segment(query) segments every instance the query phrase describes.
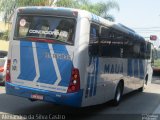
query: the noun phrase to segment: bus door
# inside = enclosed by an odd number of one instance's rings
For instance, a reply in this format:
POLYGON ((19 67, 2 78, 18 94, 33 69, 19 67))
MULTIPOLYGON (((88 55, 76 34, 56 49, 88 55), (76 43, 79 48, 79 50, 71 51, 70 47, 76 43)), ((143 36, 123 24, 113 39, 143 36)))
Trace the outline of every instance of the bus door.
POLYGON ((103 83, 100 78, 100 72, 102 68, 100 68, 100 63, 101 63, 99 55, 99 25, 91 23, 90 32, 90 38, 88 51, 89 61, 88 59, 87 74, 87 78, 85 95, 86 101, 87 99, 89 103, 90 101, 90 104, 101 102, 105 101, 104 100, 104 97, 101 96, 104 96, 104 90, 103 90, 104 88, 103 83), (96 97, 96 100, 92 99, 92 98, 96 97))

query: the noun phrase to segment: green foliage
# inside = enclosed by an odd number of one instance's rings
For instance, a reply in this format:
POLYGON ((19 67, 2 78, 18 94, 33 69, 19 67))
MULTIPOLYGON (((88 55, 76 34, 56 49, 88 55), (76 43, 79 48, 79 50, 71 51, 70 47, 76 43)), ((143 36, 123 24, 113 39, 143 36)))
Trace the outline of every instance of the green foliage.
POLYGON ((156 67, 160 67, 160 59, 156 59, 158 60, 154 60, 154 66, 156 67))
MULTIPOLYGON (((114 9, 119 11, 119 6, 117 2, 113 1, 100 2, 96 3, 92 3, 88 0, 57 0, 56 5, 57 6, 75 8, 86 10, 96 14, 112 21, 114 21, 114 17, 113 16, 109 14, 109 10, 114 9)), ((0 12, 3 12, 4 14, 4 18, 5 22, 8 22, 10 19, 14 11, 17 7, 26 6, 48 6, 52 5, 55 0, 0 0, 0 12)))
POLYGON ((86 10, 91 12, 95 14, 105 18, 106 19, 111 20, 109 21, 113 21, 115 20, 113 16, 109 14, 109 11, 112 9, 114 9, 119 11, 120 9, 118 3, 114 1, 100 2, 96 3, 92 3, 88 0, 58 0, 56 4, 57 6, 62 7, 62 6, 65 7, 76 8, 86 10))
POLYGON ((6 31, 0 33, 0 38, 1 40, 5 40, 8 41, 9 31, 10 30, 6 30, 6 31))
POLYGON ((57 6, 59 6, 63 7, 61 6, 66 7, 75 8, 79 6, 75 3, 78 3, 74 0, 58 0, 56 3, 57 6))
POLYGON ((49 3, 49 0, 1 0, 0 3, 0 12, 3 12, 4 14, 4 18, 5 22, 9 22, 8 21, 12 15, 14 11, 17 7, 30 6, 42 6, 49 5, 50 1, 49 3))

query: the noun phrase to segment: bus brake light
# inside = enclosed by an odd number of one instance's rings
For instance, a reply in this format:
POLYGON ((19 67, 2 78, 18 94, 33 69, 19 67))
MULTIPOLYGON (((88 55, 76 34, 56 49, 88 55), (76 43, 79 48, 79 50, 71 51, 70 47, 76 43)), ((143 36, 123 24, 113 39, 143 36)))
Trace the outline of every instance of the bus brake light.
POLYGON ((11 60, 7 60, 7 64, 6 77, 6 82, 11 82, 10 77, 10 70, 11 64, 11 60))
POLYGON ((155 35, 151 35, 150 38, 150 40, 155 41, 157 40, 157 36, 155 35))
POLYGON ((4 66, 0 67, 0 72, 4 72, 4 67, 2 67, 4 66))
POLYGON ((79 70, 75 68, 72 70, 72 73, 70 82, 67 92, 69 93, 74 92, 78 92, 76 91, 80 90, 80 79, 79 70))

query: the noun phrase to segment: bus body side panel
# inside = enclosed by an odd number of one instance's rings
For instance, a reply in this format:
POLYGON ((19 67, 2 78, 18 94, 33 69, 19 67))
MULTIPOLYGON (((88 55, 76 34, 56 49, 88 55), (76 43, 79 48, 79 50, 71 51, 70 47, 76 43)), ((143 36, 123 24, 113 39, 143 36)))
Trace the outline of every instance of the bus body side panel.
MULTIPOLYGON (((102 96, 102 92, 100 92, 97 94, 99 97, 96 97, 96 99, 92 99, 92 97, 90 101, 86 100, 86 86, 88 81, 86 80, 90 79, 88 77, 88 64, 90 60, 89 56, 88 55, 88 46, 89 42, 90 28, 90 22, 88 18, 86 17, 87 18, 83 17, 80 17, 82 18, 78 19, 79 21, 77 27, 78 28, 80 28, 77 31, 77 35, 75 44, 74 61, 74 66, 79 69, 80 73, 80 77, 81 83, 80 81, 81 89, 83 89, 83 96, 82 103, 82 107, 86 106, 93 105, 93 103, 94 101, 94 104, 98 104, 102 103, 103 99, 103 97, 101 97, 102 96)), ((93 82, 92 87, 92 92, 89 94, 92 95, 93 90, 95 87, 93 82)), ((98 85, 98 80, 97 83, 98 85)), ((98 71, 98 68, 97 69, 98 71)))
POLYGON ((83 104, 81 105, 87 106, 92 105, 101 104, 113 99, 115 95, 116 88, 118 84, 119 81, 122 80, 124 81, 124 89, 123 94, 125 94, 137 89, 143 86, 144 79, 146 71, 145 62, 145 60, 139 59, 135 59, 111 58, 104 58, 98 57, 100 58, 91 58, 93 59, 91 64, 87 66, 87 72, 88 76, 86 80, 87 80, 86 87, 84 93, 83 104), (135 65, 137 64, 138 66, 135 65))
POLYGON ((71 72, 74 66, 73 65, 73 48, 75 47, 71 47, 64 45, 54 44, 54 45, 46 43, 38 43, 26 41, 20 41, 14 40, 16 41, 12 42, 11 49, 11 58, 10 56, 11 62, 11 83, 6 83, 6 93, 23 97, 31 98, 32 93, 33 94, 38 94, 43 95, 44 99, 42 100, 47 101, 49 101, 57 103, 80 107, 81 105, 82 93, 82 89, 78 92, 72 94, 67 92, 71 77, 71 72), (74 104, 72 103, 75 103, 72 100, 78 101, 74 104))

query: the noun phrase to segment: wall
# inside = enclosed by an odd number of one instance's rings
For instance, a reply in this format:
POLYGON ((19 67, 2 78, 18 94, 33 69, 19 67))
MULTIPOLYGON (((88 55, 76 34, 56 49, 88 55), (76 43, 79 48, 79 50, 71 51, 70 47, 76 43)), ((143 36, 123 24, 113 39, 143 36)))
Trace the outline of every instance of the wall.
POLYGON ((0 41, 0 50, 8 51, 9 43, 9 41, 1 40, 0 41))

